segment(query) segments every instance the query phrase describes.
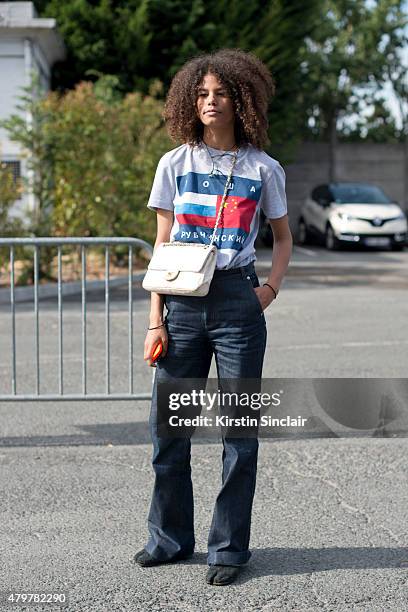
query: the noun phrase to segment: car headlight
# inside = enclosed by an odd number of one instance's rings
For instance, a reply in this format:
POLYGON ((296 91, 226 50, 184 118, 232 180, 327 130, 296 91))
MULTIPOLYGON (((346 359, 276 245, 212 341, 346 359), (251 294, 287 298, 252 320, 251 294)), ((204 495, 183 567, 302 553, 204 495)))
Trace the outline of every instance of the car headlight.
POLYGON ((402 213, 398 215, 395 219, 398 220, 406 220, 406 216, 402 211, 402 213))
POLYGON ((343 221, 350 221, 355 219, 357 218, 353 216, 348 213, 344 212, 337 212, 338 217, 343 221))

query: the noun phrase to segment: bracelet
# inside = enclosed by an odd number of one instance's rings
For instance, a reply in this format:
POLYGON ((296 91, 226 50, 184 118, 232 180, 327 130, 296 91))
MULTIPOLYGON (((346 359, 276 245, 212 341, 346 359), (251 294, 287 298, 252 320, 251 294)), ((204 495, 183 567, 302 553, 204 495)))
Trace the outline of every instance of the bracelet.
POLYGON ((149 327, 146 329, 151 330, 157 329, 165 325, 165 323, 162 323, 161 325, 154 327, 149 327))
POLYGON ((275 298, 276 300, 277 296, 277 293, 275 289, 268 283, 263 283, 263 286, 265 286, 265 285, 269 287, 274 292, 275 298))

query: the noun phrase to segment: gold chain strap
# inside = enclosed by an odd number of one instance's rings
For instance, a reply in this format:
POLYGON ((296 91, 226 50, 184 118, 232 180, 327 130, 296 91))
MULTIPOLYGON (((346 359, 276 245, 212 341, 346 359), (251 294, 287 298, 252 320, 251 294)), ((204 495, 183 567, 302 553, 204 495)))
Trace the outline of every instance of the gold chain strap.
MULTIPOLYGON (((226 182, 223 197, 220 206, 213 232, 211 237, 209 245, 204 246, 210 247, 213 243, 215 238, 215 234, 221 215, 223 209, 225 205, 225 199, 226 201, 228 187, 232 177, 233 171, 237 160, 238 150, 234 156, 233 162, 226 182)), ((203 246, 200 244, 194 243, 190 243, 186 242, 186 243, 181 242, 176 244, 179 246, 203 246)), ((171 242, 169 243, 163 243, 163 246, 172 246, 175 244, 171 242)))

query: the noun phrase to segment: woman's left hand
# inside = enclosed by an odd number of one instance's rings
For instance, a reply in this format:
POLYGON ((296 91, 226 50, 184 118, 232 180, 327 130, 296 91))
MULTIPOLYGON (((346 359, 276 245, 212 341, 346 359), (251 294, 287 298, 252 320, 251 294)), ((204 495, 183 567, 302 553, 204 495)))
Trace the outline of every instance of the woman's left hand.
POLYGON ((271 302, 275 299, 276 299, 272 291, 269 287, 265 286, 260 286, 262 287, 255 287, 254 290, 261 305, 263 311, 264 310, 271 304, 271 302))

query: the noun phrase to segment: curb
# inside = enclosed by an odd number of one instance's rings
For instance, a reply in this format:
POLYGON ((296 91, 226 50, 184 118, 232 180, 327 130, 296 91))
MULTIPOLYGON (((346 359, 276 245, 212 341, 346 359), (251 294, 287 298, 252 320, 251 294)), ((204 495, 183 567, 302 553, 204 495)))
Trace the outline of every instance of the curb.
MULTIPOLYGON (((14 292, 15 302, 21 303, 34 300, 34 285, 31 286, 15 287, 14 292)), ((47 283, 38 285, 38 295, 39 299, 43 298, 54 297, 58 295, 58 283, 47 283)), ((62 296, 80 294, 82 290, 82 285, 81 281, 61 282, 62 296)), ((105 280, 91 280, 86 282, 86 291, 92 291, 99 290, 105 287, 105 280)), ((109 279, 109 287, 115 287, 128 284, 129 276, 122 276, 120 277, 114 277, 109 279)), ((0 289, 0 305, 5 304, 11 305, 11 288, 0 289)), ((145 275, 145 271, 132 275, 132 283, 142 281, 145 275)))

